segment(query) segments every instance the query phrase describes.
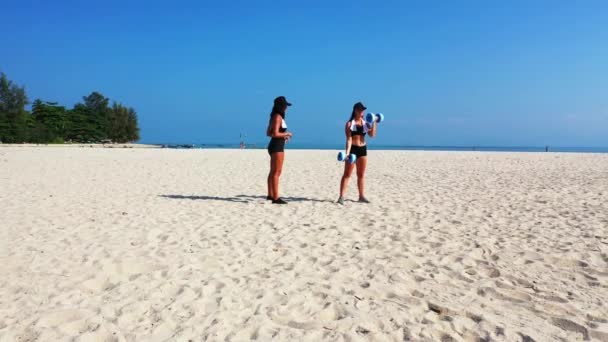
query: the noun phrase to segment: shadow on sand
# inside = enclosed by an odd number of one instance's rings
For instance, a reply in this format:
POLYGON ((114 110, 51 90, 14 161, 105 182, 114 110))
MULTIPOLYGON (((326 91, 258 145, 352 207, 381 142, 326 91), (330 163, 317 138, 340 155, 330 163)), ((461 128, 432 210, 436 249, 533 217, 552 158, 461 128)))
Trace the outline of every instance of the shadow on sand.
MULTIPOLYGON (((159 195, 159 197, 174 199, 197 200, 220 201, 234 202, 241 203, 248 203, 252 202, 256 200, 266 200, 266 196, 241 195, 237 195, 233 197, 206 196, 203 195, 159 195)), ((322 200, 310 198, 300 197, 281 197, 288 202, 317 202, 334 203, 329 200, 322 200)))

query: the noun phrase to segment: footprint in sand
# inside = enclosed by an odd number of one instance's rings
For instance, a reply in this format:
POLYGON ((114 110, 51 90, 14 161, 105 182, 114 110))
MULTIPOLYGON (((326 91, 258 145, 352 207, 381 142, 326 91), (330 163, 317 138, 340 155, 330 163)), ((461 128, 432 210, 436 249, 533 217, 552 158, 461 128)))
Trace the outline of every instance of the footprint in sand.
POLYGON ((506 289, 502 289, 498 291, 493 288, 483 288, 484 292, 487 293, 500 300, 507 301, 515 303, 532 303, 532 297, 525 293, 516 290, 506 289))
POLYGON ((126 259, 118 262, 108 262, 104 263, 102 268, 105 273, 112 276, 124 276, 128 277, 134 275, 154 272, 163 268, 165 268, 161 266, 141 261, 134 259, 126 259))
POLYGON ((87 330, 87 319, 95 315, 93 312, 86 310, 71 309, 67 310, 61 310, 48 313, 43 315, 35 324, 35 327, 57 329, 67 335, 74 336, 81 334, 87 330))
POLYGON ((102 292, 112 287, 112 285, 106 277, 100 276, 98 276, 93 278, 86 280, 81 284, 83 288, 91 293, 97 293, 102 292))

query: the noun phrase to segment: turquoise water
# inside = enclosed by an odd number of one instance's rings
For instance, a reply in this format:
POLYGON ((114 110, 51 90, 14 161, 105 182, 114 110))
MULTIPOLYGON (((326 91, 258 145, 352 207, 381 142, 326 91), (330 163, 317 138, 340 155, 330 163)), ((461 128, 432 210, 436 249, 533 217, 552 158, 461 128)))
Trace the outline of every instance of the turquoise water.
MULTIPOLYGON (((545 146, 408 146, 386 145, 380 145, 368 144, 368 150, 394 150, 417 151, 471 151, 506 152, 545 152, 545 146)), ((549 152, 567 152, 590 153, 608 153, 608 147, 571 147, 549 146, 549 152)), ((217 148, 238 149, 240 144, 219 144, 208 143, 204 144, 165 144, 166 147, 175 148, 217 148)), ((288 144, 285 149, 305 149, 328 150, 340 150, 344 149, 344 145, 300 144, 288 144)), ((247 149, 266 149, 266 143, 261 143, 254 146, 248 145, 247 149)))

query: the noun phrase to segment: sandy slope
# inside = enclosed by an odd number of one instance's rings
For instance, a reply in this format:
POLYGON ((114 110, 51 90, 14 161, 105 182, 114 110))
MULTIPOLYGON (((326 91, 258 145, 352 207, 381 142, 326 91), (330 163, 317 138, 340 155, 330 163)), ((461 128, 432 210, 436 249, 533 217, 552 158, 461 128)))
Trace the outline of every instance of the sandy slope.
MULTIPOLYGON (((343 208, 335 204, 341 168, 330 151, 288 151, 283 179, 283 194, 291 204, 277 207, 264 200, 268 157, 264 150, 79 149, 75 148, 9 147, 0 151, 0 341, 52 340, 67 339, 106 341, 221 340, 386 341, 395 340, 490 341, 608 340, 608 155, 580 154, 370 151, 368 174, 369 205, 347 202, 343 208)), ((356 199, 356 179, 352 179, 349 198, 356 199)))

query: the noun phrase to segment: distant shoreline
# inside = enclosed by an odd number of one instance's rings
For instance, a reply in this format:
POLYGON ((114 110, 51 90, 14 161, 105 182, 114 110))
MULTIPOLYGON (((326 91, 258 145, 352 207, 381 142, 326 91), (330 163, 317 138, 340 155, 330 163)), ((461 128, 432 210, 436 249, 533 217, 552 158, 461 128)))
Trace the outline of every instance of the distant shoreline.
MULTIPOLYGON (((430 145, 426 146, 422 145, 381 145, 372 143, 367 145, 369 150, 411 151, 454 151, 493 152, 542 152, 595 153, 608 153, 608 147, 592 147, 570 146, 472 146, 452 146, 430 145)), ((182 149, 240 149, 239 144, 221 143, 190 144, 159 144, 163 147, 182 149)), ((285 147, 290 150, 342 150, 345 146, 341 144, 289 144, 285 147)), ((266 149, 266 144, 247 144, 245 149, 266 149)))
MULTIPOLYGON (((381 145, 369 144, 368 149, 378 151, 434 151, 457 152, 510 152, 533 153, 543 153, 548 152, 553 153, 608 153, 608 147, 568 147, 550 146, 547 152, 545 147, 535 146, 458 146, 407 146, 381 145)), ((5 147, 49 147, 53 148, 58 147, 95 148, 112 148, 123 149, 127 148, 162 149, 211 149, 216 150, 221 149, 232 150, 239 149, 239 144, 165 144, 133 143, 114 143, 110 144, 92 143, 88 144, 84 143, 44 144, 39 144, 25 143, 23 144, 0 144, 0 148, 5 147)), ((309 150, 334 151, 342 150, 343 146, 304 144, 293 145, 288 147, 291 150, 309 150)), ((249 150, 264 150, 265 146, 261 145, 249 146, 244 149, 249 150)))

